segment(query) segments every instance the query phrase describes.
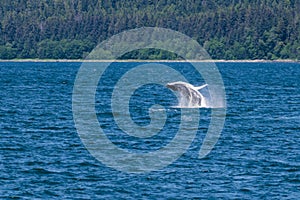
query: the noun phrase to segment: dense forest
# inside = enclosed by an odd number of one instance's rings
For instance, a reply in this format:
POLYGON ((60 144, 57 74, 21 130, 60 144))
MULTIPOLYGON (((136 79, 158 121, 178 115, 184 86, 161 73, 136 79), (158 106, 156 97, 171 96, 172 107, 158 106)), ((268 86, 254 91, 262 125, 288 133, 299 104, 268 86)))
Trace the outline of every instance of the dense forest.
MULTIPOLYGON (((83 58, 100 42, 115 34, 129 29, 147 26, 169 28, 183 33, 197 40, 206 49, 213 59, 300 59, 300 0, 294 0, 126 0, 43 0, 0 0, 0 59, 31 58, 76 59, 83 58)), ((163 54, 155 51, 157 56, 150 57, 160 59, 163 54)), ((135 53, 136 58, 148 58, 144 55, 135 53)), ((131 58, 129 54, 125 58, 131 58)))

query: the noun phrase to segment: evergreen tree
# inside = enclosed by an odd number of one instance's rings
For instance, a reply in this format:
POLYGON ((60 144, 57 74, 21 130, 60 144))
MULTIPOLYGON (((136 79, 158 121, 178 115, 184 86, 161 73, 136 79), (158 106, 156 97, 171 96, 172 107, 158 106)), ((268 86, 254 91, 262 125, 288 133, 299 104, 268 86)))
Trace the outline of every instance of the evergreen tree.
MULTIPOLYGON (((14 1, 0 0, 0 59, 27 58, 66 58, 71 59, 84 58, 97 43, 125 30, 146 26, 158 26, 179 31, 197 40, 210 54, 213 59, 299 59, 300 55, 300 1, 292 0, 224 0, 216 0, 212 1, 204 0, 199 1, 189 0, 133 0, 129 1, 103 0, 22 0, 14 1)), ((173 59, 178 57, 159 50, 151 51, 147 50, 126 55, 124 58, 163 59, 173 59)))

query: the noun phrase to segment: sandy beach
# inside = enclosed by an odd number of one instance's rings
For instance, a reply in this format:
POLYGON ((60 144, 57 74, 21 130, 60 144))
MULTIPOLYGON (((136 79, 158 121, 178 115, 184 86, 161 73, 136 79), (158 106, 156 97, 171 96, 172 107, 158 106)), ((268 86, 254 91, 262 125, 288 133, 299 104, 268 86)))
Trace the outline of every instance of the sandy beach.
POLYGON ((86 62, 213 62, 217 63, 224 62, 241 62, 245 63, 245 62, 249 63, 268 62, 300 62, 299 60, 286 59, 284 60, 264 60, 260 59, 256 60, 94 60, 74 59, 13 59, 11 60, 0 60, 0 62, 77 62, 81 63, 86 62))

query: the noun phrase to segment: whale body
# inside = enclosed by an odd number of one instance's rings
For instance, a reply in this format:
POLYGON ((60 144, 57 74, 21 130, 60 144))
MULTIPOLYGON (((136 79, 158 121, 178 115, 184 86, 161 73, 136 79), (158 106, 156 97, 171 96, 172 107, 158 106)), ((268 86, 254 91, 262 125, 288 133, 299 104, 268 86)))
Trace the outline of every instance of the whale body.
POLYGON ((207 84, 197 87, 194 86, 188 83, 180 81, 176 82, 168 83, 166 86, 166 87, 178 93, 179 95, 179 107, 193 108, 194 107, 207 107, 206 98, 205 100, 204 96, 198 91, 207 86, 207 84))

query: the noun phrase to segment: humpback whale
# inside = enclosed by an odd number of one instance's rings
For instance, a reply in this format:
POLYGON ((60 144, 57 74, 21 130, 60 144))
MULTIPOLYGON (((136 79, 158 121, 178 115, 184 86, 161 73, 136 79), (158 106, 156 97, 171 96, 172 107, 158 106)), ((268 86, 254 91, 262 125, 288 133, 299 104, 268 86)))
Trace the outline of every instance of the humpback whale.
POLYGON ((179 107, 188 107, 186 108, 193 107, 206 107, 207 105, 206 100, 202 94, 198 91, 207 86, 207 84, 197 87, 194 86, 188 83, 180 81, 176 82, 168 83, 166 86, 166 87, 178 93, 179 95, 179 107))

